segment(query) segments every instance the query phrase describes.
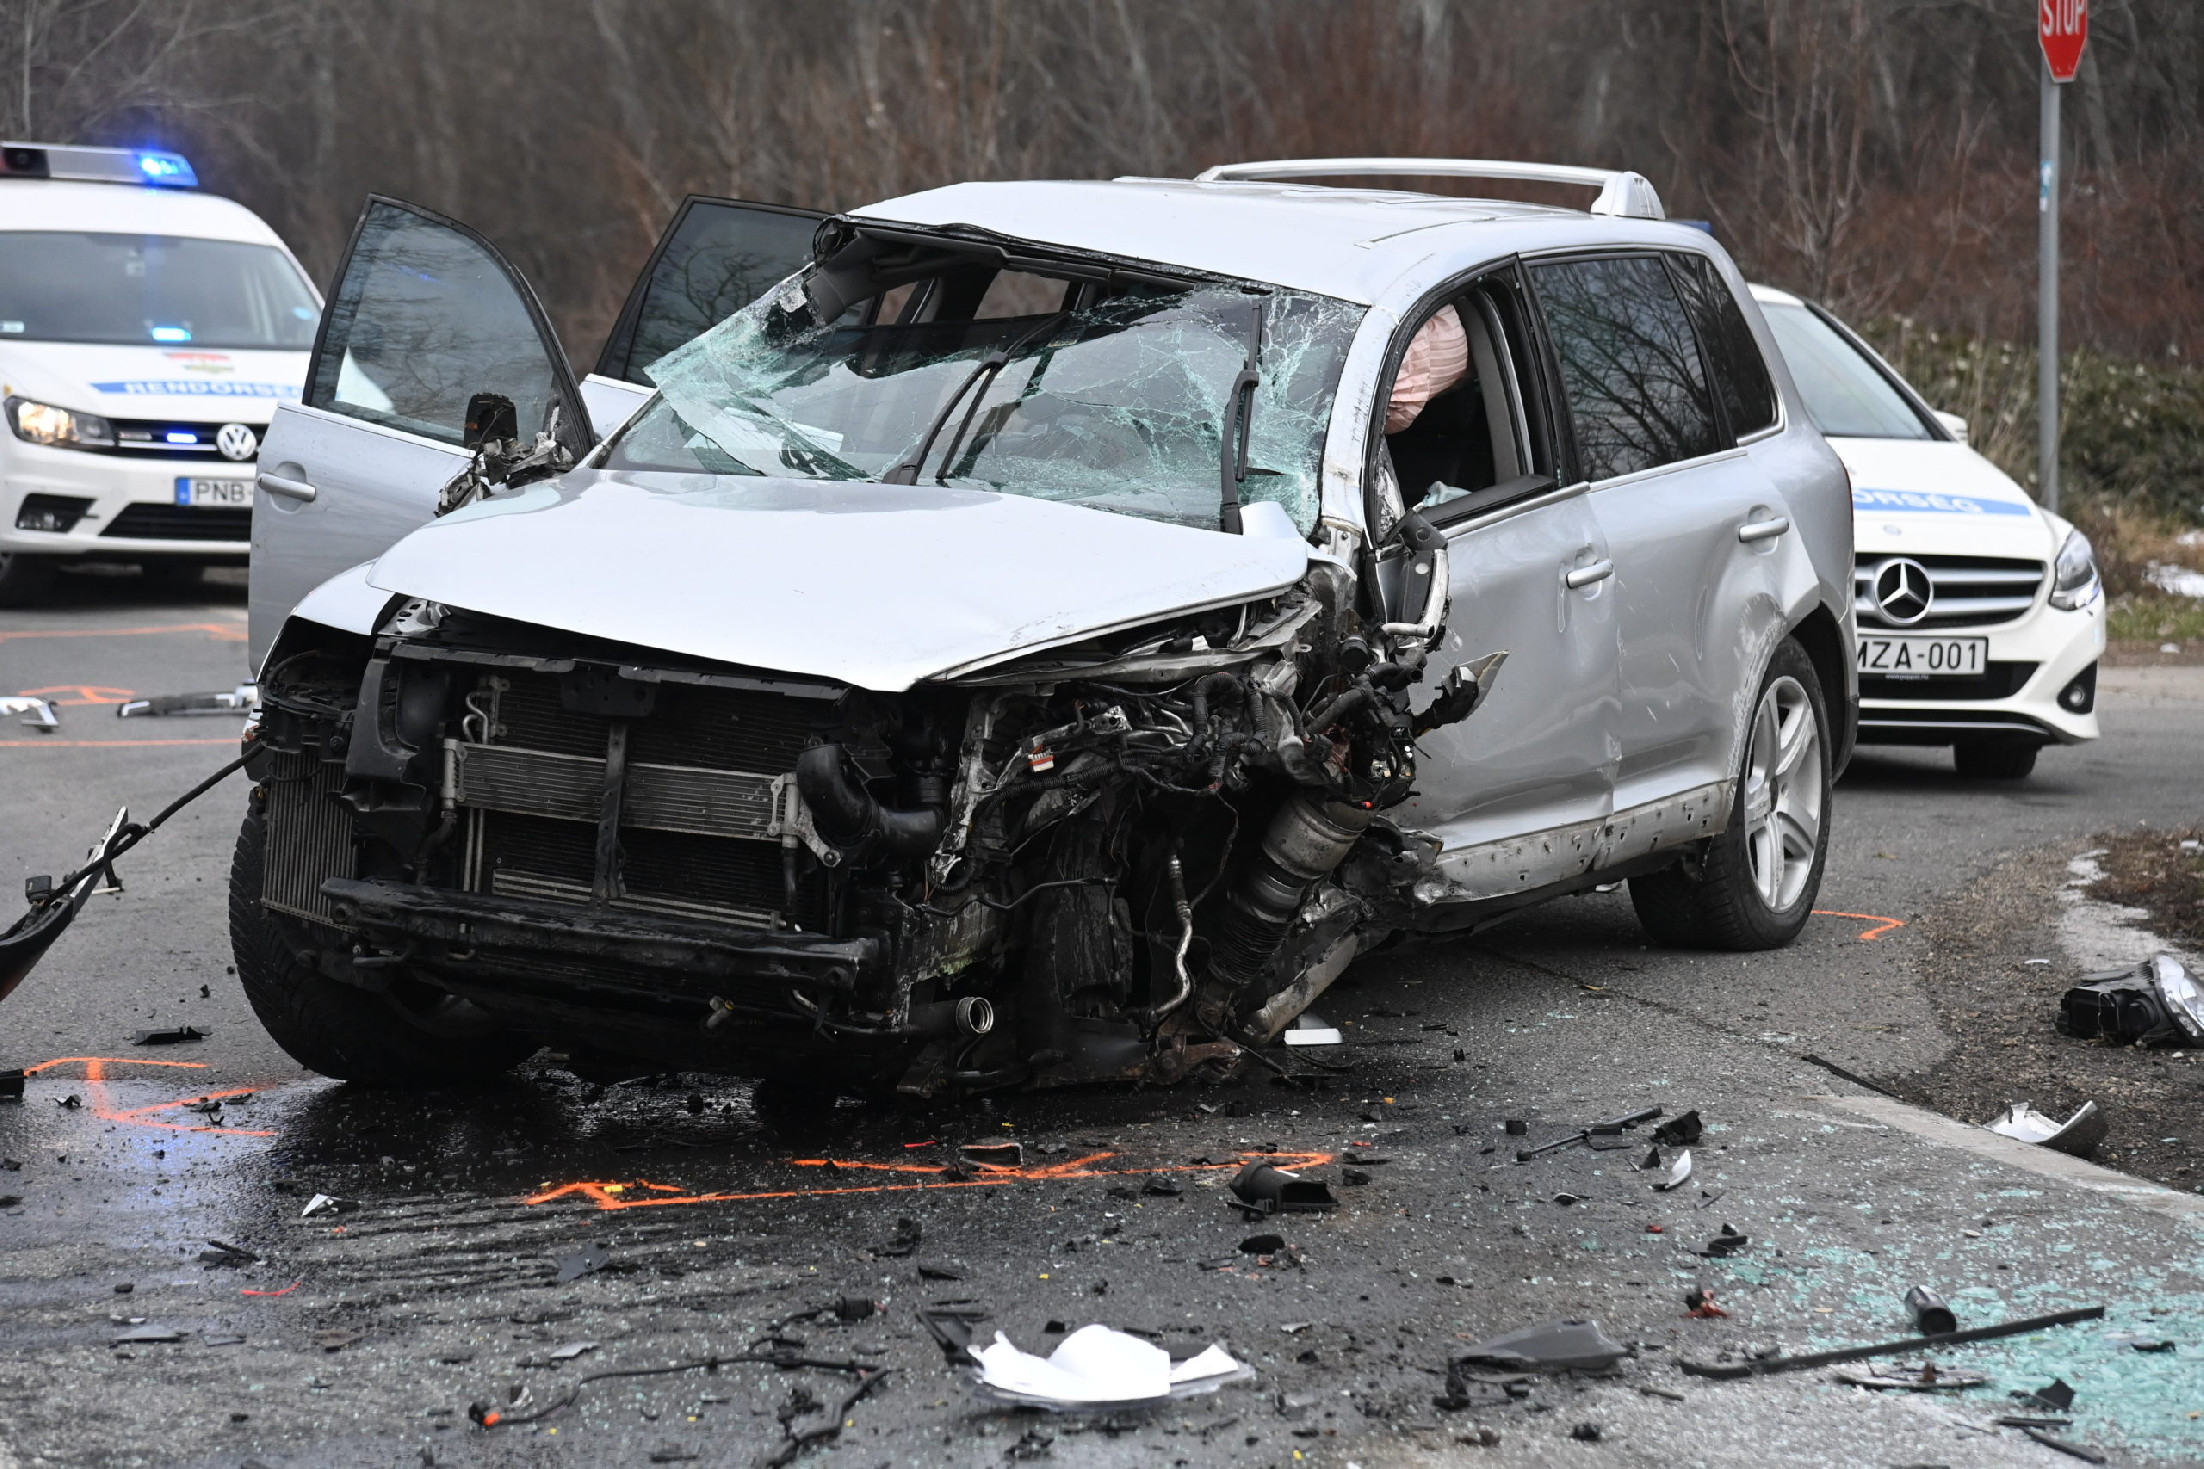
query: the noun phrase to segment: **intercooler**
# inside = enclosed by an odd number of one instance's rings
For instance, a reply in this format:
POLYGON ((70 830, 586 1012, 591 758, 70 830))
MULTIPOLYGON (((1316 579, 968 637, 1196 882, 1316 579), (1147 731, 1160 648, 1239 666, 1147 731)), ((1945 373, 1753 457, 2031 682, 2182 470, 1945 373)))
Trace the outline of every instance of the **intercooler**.
POLYGON ((325 924, 336 921, 333 906, 321 890, 322 881, 332 877, 349 878, 356 874, 351 810, 335 799, 344 779, 342 763, 320 760, 312 753, 277 753, 272 756, 266 790, 263 901, 267 907, 325 924))

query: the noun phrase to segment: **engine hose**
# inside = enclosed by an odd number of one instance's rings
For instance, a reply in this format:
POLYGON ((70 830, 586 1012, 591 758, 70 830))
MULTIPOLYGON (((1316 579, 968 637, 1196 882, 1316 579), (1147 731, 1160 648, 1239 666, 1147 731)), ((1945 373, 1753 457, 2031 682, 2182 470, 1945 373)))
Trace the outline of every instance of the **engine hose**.
POLYGON ((1167 872, 1175 911, 1181 927, 1174 954, 1176 983, 1174 992, 1168 999, 1150 1009, 1145 1017, 1152 1023, 1160 1021, 1185 1002, 1191 993, 1192 983, 1186 964, 1187 955, 1193 936, 1192 910, 1187 896, 1182 865, 1179 857, 1175 851, 1167 860, 1167 872))
POLYGON ((838 849, 853 850, 875 843, 886 851, 903 856, 925 856, 939 845, 946 823, 946 808, 931 804, 909 809, 885 808, 868 792, 848 778, 840 745, 826 744, 805 750, 797 757, 796 784, 820 836, 838 849))

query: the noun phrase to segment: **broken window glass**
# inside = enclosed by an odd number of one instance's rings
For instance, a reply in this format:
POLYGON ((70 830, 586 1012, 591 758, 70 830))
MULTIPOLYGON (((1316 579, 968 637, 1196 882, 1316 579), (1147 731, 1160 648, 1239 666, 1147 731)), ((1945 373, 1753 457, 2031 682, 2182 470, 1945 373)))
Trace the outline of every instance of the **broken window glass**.
POLYGON ((1232 285, 1066 293, 1069 309, 963 319, 870 319, 857 308, 824 325, 815 321, 796 282, 659 360, 649 374, 662 391, 607 456, 608 467, 880 481, 900 466, 917 482, 994 490, 1215 529, 1226 397, 1261 338, 1243 501, 1273 500, 1307 533, 1317 520, 1322 445, 1341 365, 1363 308, 1310 293, 1232 285))

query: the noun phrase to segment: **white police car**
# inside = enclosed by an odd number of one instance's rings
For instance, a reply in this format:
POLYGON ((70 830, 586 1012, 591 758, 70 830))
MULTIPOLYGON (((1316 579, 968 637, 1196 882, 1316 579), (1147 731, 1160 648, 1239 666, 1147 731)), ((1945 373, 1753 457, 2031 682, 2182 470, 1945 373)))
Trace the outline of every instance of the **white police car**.
POLYGON ((8 432, 0 437, 0 606, 35 604, 67 558, 136 562, 149 573, 195 576, 203 565, 246 560, 258 445, 277 401, 298 398, 320 313, 320 300, 305 272, 270 227, 238 203, 198 193, 191 165, 173 152, 0 143, 0 390, 8 432))
POLYGON ((1793 374, 1806 409, 1848 467, 1854 508, 1861 744, 1951 746, 1961 775, 2013 779, 2029 774, 2041 746, 2094 740, 2097 666, 2106 642, 2104 600, 2091 545, 2072 525, 2036 504, 2019 485, 1967 445, 1965 421, 1933 411, 1905 381, 1852 331, 1821 307, 1765 286, 1752 291, 1793 374))

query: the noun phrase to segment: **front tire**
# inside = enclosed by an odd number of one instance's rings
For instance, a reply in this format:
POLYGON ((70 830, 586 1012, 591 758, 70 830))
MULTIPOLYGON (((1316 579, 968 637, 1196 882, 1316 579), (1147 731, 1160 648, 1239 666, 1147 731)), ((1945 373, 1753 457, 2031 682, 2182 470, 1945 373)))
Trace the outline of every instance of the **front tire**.
POLYGON ((0 608, 27 608, 42 605, 50 592, 58 569, 57 558, 20 552, 0 552, 0 608))
POLYGON ((1781 948, 1794 940, 1811 914, 1825 866, 1832 791, 1831 732, 1825 699, 1809 655, 1794 639, 1783 642, 1765 674, 1756 700, 1729 827, 1678 866, 1629 880, 1632 903, 1647 932, 1664 945, 1743 952, 1781 948))
POLYGON ((239 833, 229 892, 230 929, 237 972, 253 1011, 278 1045, 302 1065, 331 1078, 374 1086, 410 1089, 482 1084, 529 1057, 537 1048, 534 1042, 482 1023, 478 1011, 415 981, 396 981, 389 992, 375 993, 331 979, 301 959, 301 950, 311 947, 310 927, 262 907, 265 820, 263 792, 255 789, 239 833))

